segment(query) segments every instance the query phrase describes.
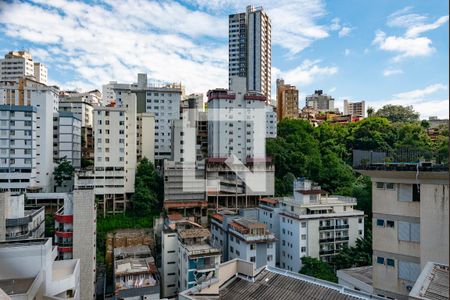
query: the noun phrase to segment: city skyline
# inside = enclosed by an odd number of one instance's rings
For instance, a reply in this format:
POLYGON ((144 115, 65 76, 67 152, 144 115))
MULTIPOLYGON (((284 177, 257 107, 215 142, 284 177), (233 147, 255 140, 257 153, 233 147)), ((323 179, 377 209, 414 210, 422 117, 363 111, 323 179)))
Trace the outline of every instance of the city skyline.
POLYGON ((137 72, 146 72, 152 80, 183 82, 187 92, 205 92, 210 89, 227 86, 228 52, 228 15, 240 11, 247 5, 263 6, 272 21, 272 98, 275 98, 275 80, 281 77, 289 84, 296 85, 300 92, 300 106, 304 105, 306 96, 319 89, 335 97, 337 106, 342 110, 343 100, 357 101, 366 100, 367 105, 378 108, 385 104, 413 105, 423 118, 433 115, 448 117, 448 15, 448 3, 435 1, 433 5, 412 1, 405 3, 393 3, 386 1, 355 6, 318 1, 281 1, 275 5, 269 1, 254 3, 237 1, 125 2, 102 1, 73 3, 62 0, 47 3, 43 1, 14 2, 0 7, 0 21, 4 26, 0 34, 0 49, 5 52, 17 49, 29 49, 35 59, 47 64, 49 71, 49 83, 59 85, 61 89, 79 88, 84 89, 97 88, 111 80, 122 82, 132 82, 137 72))

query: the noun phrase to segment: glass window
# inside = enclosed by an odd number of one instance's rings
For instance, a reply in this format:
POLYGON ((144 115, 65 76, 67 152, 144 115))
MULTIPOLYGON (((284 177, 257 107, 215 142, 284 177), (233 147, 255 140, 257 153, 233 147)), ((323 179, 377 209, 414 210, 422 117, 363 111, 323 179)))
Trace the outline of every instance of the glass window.
POLYGON ((393 227, 395 226, 395 222, 391 220, 387 220, 386 223, 386 227, 394 228, 393 227))
POLYGON ((395 263, 394 259, 388 259, 390 258, 386 259, 386 263, 388 266, 395 267, 395 263))
POLYGON ((384 220, 382 219, 377 219, 377 226, 382 227, 384 227, 384 220))
POLYGON ((377 263, 380 264, 384 264, 384 258, 382 257, 377 257, 377 263))
POLYGON ((382 182, 376 182, 376 187, 379 189, 384 189, 384 183, 382 182))

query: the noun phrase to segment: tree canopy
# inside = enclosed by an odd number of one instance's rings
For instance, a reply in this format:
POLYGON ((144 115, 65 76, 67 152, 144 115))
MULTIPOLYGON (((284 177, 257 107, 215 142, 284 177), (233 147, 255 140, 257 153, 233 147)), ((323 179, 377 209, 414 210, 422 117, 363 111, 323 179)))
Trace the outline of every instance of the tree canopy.
POLYGON ((159 199, 158 195, 162 186, 161 179, 153 165, 147 158, 144 158, 138 163, 135 176, 135 192, 132 199, 133 210, 136 214, 141 216, 150 214, 152 210, 159 206, 159 199))
POLYGON ((389 104, 379 109, 376 113, 376 116, 388 118, 387 119, 392 122, 412 122, 419 121, 420 114, 414 110, 412 106, 393 105, 389 104))
POLYGON ((318 259, 311 257, 305 256, 301 258, 302 267, 299 273, 321 279, 337 283, 337 278, 333 269, 329 264, 318 259))
POLYGON ((58 164, 55 168, 53 173, 54 179, 57 185, 57 186, 61 186, 64 180, 64 179, 73 177, 75 170, 71 163, 65 157, 60 160, 58 164))

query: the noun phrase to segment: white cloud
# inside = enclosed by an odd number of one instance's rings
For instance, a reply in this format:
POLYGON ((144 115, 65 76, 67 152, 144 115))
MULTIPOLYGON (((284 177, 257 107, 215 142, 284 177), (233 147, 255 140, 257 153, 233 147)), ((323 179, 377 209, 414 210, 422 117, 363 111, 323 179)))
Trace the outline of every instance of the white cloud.
POLYGON ((448 86, 441 84, 433 84, 421 89, 398 93, 393 95, 391 99, 380 101, 373 103, 374 107, 378 109, 384 105, 388 104, 401 105, 412 105, 415 111, 419 112, 423 120, 431 116, 437 116, 441 118, 449 118, 448 110, 449 104, 448 95, 432 96, 436 93, 448 90, 448 86))
POLYGON ((422 89, 418 89, 411 91, 394 94, 394 98, 399 99, 406 99, 404 100, 411 99, 421 99, 426 96, 433 94, 439 91, 446 90, 447 90, 448 86, 441 84, 432 84, 422 89))
POLYGON ((286 71, 275 70, 275 76, 284 78, 287 83, 299 86, 312 84, 315 80, 336 74, 338 72, 338 68, 334 66, 319 66, 320 60, 304 60, 300 65, 293 69, 286 71))
POLYGON ((437 29, 448 21, 449 17, 445 16, 439 17, 436 21, 429 23, 427 16, 409 12, 413 9, 410 7, 406 7, 396 12, 387 17, 387 25, 391 27, 397 27, 406 29, 405 33, 401 36, 389 36, 384 32, 380 30, 377 30, 372 44, 379 46, 381 50, 392 52, 398 54, 394 57, 394 61, 399 61, 405 58, 411 57, 430 56, 435 50, 432 46, 432 40, 428 37, 422 36, 420 35, 431 30, 437 29))
POLYGON ((345 26, 339 31, 338 35, 339 37, 343 37, 348 36, 353 29, 350 27, 345 26))
POLYGON ((433 53, 435 49, 431 47, 432 42, 429 38, 425 37, 408 38, 404 37, 391 36, 387 36, 384 32, 380 30, 376 32, 376 35, 373 41, 373 45, 378 45, 380 49, 391 52, 397 53, 399 54, 394 57, 394 61, 399 61, 404 58, 411 57, 423 56, 427 56, 433 53))
POLYGON ((388 68, 383 71, 383 75, 387 77, 390 76, 399 74, 403 74, 403 70, 399 69, 388 68))
POLYGON ((200 91, 205 92, 210 88, 227 86, 227 47, 225 43, 216 39, 217 36, 227 36, 226 28, 220 18, 214 18, 206 14, 188 10, 176 3, 166 4, 140 0, 138 4, 147 8, 148 19, 137 11, 137 6, 129 7, 130 11, 122 8, 122 2, 111 1, 110 6, 97 5, 63 0, 36 0, 32 3, 13 2, 6 8, 0 6, 0 28, 7 36, 32 42, 36 45, 31 52, 44 62, 54 63, 59 70, 70 69, 73 73, 69 83, 59 78, 49 78, 51 82, 59 82, 62 86, 73 87, 75 83, 85 88, 98 88, 103 84, 111 80, 123 82, 133 82, 137 72, 147 72, 152 79, 173 82, 184 82, 188 91, 200 91), (206 36, 206 42, 200 43, 201 35, 206 36), (129 12, 136 13, 136 18, 131 18, 129 12), (180 15, 174 17, 172 10, 180 15), (159 13, 164 16, 157 18, 159 13))

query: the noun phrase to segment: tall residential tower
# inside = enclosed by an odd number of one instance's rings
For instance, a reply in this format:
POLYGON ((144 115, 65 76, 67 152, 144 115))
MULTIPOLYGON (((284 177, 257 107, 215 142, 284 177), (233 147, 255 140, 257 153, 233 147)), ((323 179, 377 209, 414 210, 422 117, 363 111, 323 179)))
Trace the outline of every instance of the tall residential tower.
POLYGON ((246 12, 242 13, 233 14, 229 16, 229 80, 233 76, 246 77, 247 81, 247 90, 262 92, 266 97, 270 98, 271 92, 271 25, 269 17, 264 11, 262 7, 247 6, 246 12))

